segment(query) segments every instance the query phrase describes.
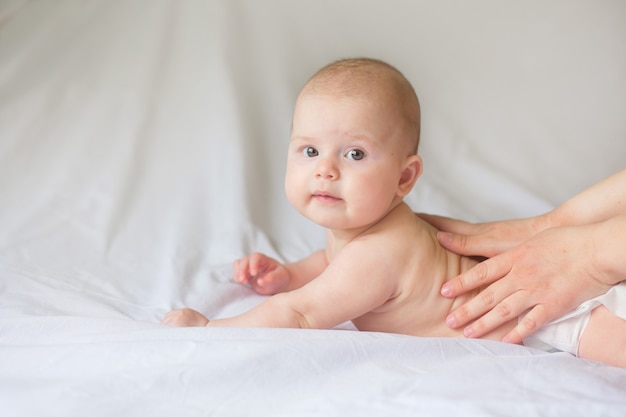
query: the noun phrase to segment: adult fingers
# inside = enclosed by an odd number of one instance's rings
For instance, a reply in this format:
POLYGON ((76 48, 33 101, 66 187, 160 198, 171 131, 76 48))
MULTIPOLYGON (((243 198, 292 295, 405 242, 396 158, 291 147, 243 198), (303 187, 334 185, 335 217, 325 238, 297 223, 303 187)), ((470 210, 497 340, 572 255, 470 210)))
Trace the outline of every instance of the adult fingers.
POLYGON ((542 303, 532 308, 503 339, 503 342, 519 344, 542 326, 555 318, 542 303))
POLYGON ((510 271, 510 267, 508 262, 498 257, 484 261, 449 281, 442 287, 441 294, 447 297, 454 297, 480 287, 488 285, 474 297, 450 313, 446 319, 446 323, 453 328, 459 327, 481 316, 494 307, 504 299, 511 294, 506 282, 494 282, 507 275, 510 271))
POLYGON ((482 235, 460 234, 439 231, 437 234, 438 241, 443 247, 458 254, 469 256, 476 256, 493 257, 503 252, 501 245, 493 239, 482 235))
POLYGON ((438 229, 443 231, 461 234, 469 234, 476 233, 478 226, 464 221, 442 216, 435 215, 422 213, 416 214, 421 218, 429 223, 438 229))
POLYGON ((510 272, 512 266, 510 258, 507 254, 503 254, 477 264, 470 269, 458 275, 444 284, 441 290, 441 294, 446 297, 455 297, 477 288, 493 283, 506 275, 510 272))
MULTIPOLYGON (((518 291, 495 305, 495 306, 464 329, 464 336, 474 338, 481 337, 503 325, 513 320, 517 320, 518 316, 532 306, 532 302, 529 302, 528 295, 525 291, 518 291)), ((514 337, 517 335, 511 335, 514 337)))

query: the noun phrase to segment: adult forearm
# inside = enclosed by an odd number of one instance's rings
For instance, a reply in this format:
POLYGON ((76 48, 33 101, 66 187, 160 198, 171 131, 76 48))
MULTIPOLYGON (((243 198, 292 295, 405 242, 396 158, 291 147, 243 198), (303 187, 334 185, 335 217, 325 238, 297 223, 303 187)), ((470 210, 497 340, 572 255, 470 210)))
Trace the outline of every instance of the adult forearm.
POLYGON ((615 216, 626 214, 626 168, 592 186, 573 197, 551 212, 546 215, 548 222, 551 226, 570 226, 588 224, 603 221, 615 216))

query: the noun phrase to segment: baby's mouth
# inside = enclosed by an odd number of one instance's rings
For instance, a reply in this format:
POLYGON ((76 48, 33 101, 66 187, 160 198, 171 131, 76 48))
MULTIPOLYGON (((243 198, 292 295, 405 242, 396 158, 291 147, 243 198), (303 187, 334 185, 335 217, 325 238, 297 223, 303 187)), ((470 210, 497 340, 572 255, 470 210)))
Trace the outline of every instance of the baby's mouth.
POLYGON ((317 191, 312 194, 312 197, 316 200, 323 202, 328 202, 328 203, 340 201, 342 199, 329 192, 319 191, 317 191))

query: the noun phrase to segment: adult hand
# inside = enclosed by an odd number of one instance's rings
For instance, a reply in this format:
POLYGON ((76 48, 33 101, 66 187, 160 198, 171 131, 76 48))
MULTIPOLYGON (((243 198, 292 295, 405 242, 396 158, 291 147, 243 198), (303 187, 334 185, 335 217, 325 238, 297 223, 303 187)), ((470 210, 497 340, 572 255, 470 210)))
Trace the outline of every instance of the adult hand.
POLYGON ((438 237, 440 242, 445 248, 461 255, 472 256, 492 257, 511 249, 543 230, 549 227, 549 220, 548 215, 513 220, 482 223, 474 224, 446 217, 426 214, 419 214, 419 216, 440 230, 438 237))
POLYGON ((575 308, 582 302, 604 293, 615 283, 614 278, 606 275, 605 271, 600 270, 594 259, 598 254, 598 241, 604 237, 595 230, 596 225, 581 226, 547 229, 521 244, 481 263, 444 284, 441 293, 447 297, 455 297, 472 289, 486 286, 478 295, 455 310, 448 316, 446 323, 453 329, 472 323, 463 330, 466 337, 479 337, 522 314, 528 312, 515 328, 504 337, 503 342, 519 343, 543 325, 575 308))

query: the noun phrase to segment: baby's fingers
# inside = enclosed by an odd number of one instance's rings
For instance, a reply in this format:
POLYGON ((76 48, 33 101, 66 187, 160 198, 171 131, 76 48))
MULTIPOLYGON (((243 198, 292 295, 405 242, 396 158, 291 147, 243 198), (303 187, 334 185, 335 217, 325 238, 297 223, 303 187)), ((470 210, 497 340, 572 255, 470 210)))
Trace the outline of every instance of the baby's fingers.
POLYGON ((234 261, 233 266, 233 273, 235 281, 240 284, 245 284, 249 282, 252 276, 249 271, 249 257, 245 257, 234 261))
POLYGON ((249 284, 255 288, 266 286, 272 279, 267 275, 272 273, 276 268, 279 262, 260 253, 254 253, 250 255, 234 262, 233 266, 234 272, 234 277, 237 282, 241 284, 249 284))
POLYGON ((250 281, 251 286, 257 293, 262 294, 273 294, 272 289, 274 285, 274 280, 271 274, 267 274, 250 281))
POLYGON ((248 257, 249 261, 249 272, 251 276, 256 277, 264 273, 269 268, 270 262, 270 258, 262 254, 257 252, 252 254, 248 257))

